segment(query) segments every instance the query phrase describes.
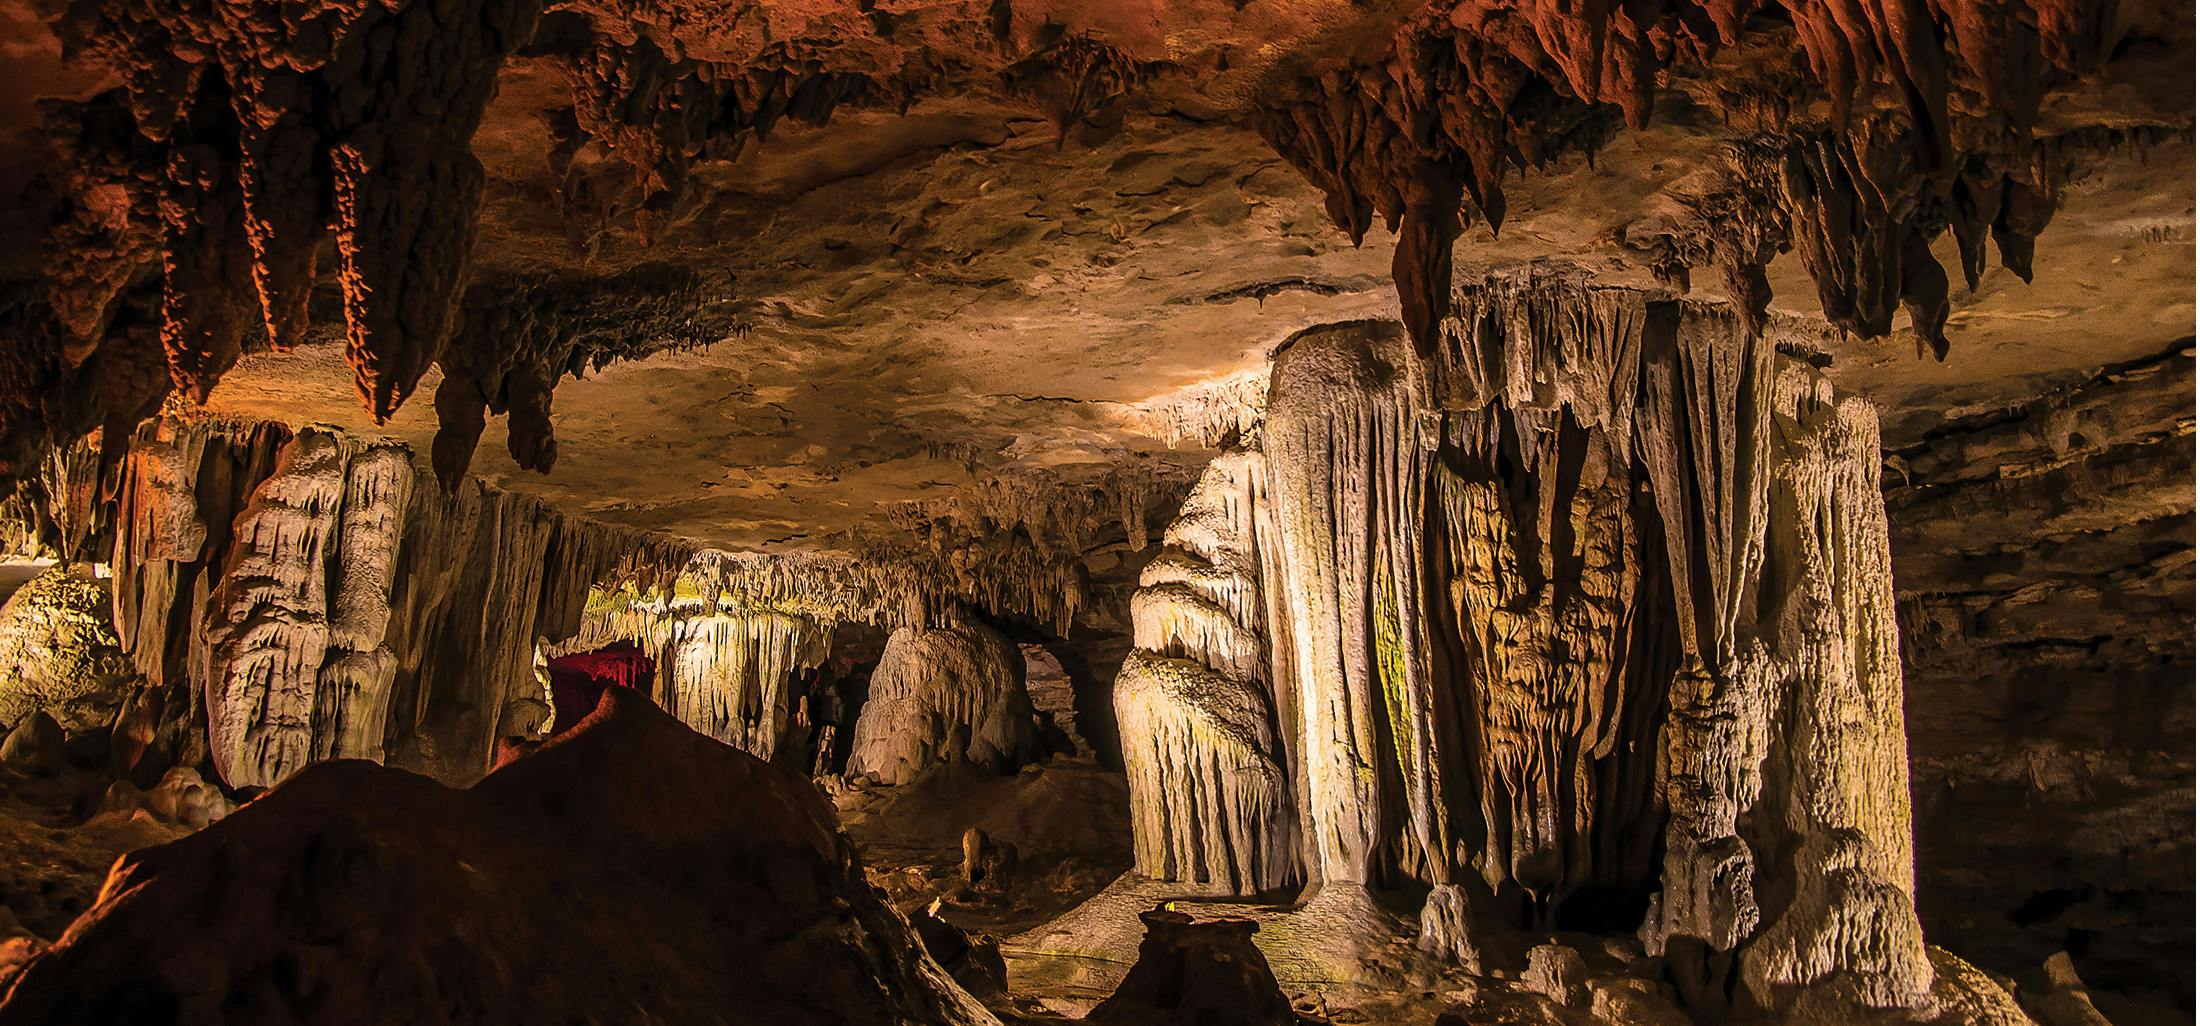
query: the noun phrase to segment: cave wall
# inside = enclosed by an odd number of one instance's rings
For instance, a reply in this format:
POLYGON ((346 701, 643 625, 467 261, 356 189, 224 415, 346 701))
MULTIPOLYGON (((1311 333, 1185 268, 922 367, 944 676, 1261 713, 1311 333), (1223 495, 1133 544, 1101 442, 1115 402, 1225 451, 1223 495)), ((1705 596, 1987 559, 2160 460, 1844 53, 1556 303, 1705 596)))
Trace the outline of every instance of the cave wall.
POLYGON ((1433 885, 1424 928, 1454 950, 1493 923, 1635 928, 1694 1005, 1927 1008, 1938 977, 1917 920, 1900 666, 1875 409, 1832 386, 1728 308, 1588 285, 1561 275, 1523 275, 1462 289, 1438 350, 1424 356, 1394 324, 1358 323, 1304 332, 1279 349, 1258 440, 1209 468, 1135 599, 1138 650, 1119 679, 1140 871, 1202 889, 1249 895, 1301 880, 1314 888, 1433 885))
POLYGON ((2085 983, 2190 1008, 2193 976, 2193 354, 2188 338, 2150 359, 2106 368, 2092 379, 1997 410, 1954 419, 1922 440, 1891 452, 1885 480, 1902 625, 1918 830, 1919 909, 1930 932, 1990 967, 2014 973, 2067 949, 2085 983))

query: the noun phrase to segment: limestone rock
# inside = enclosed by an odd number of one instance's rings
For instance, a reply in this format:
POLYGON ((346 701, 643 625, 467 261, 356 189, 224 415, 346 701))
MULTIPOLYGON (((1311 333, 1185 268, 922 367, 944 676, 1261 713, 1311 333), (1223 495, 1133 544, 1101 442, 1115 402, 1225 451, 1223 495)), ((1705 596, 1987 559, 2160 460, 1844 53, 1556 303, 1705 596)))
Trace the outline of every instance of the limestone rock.
POLYGON ((55 564, 16 591, 0 609, 0 722, 16 723, 35 710, 43 710, 68 731, 109 724, 129 699, 134 673, 113 631, 107 583, 82 564, 55 564))
POLYGON ((1579 952, 1562 944, 1539 944, 1529 950, 1527 967, 1521 978, 1522 985, 1556 1004, 1571 1006, 1588 1004, 1590 998, 1589 969, 1579 952))
POLYGON ((1280 989, 1265 957, 1252 942, 1256 924, 1242 921, 1197 922, 1184 914, 1156 908, 1141 915, 1147 931, 1139 946, 1138 959, 1112 995, 1092 1010, 1083 1021, 1098 1026, 1162 1026, 1166 1024, 1203 1024, 1207 1026, 1296 1026, 1300 1021, 1280 989))
POLYGON ((1005 773, 1044 754, 1024 681, 1020 652, 998 631, 960 615, 943 626, 898 628, 889 638, 872 678, 870 695, 858 719, 848 767, 849 774, 887 784, 906 784, 928 768, 955 760, 1005 773))
POLYGON ((204 781, 195 769, 179 766, 169 770, 154 787, 144 792, 139 802, 140 806, 157 817, 193 830, 201 829, 229 814, 235 807, 219 789, 204 781))
POLYGON ((2108 1026, 2109 1021, 2093 1003, 2067 952, 2057 952, 2035 970, 2019 981, 2018 997, 2022 1006, 2044 1026, 2108 1026))
POLYGON ((35 711, 18 722, 0 744, 0 763, 32 774, 49 775, 59 772, 66 764, 65 735, 59 724, 43 711, 35 711))
POLYGON ((761 1024, 824 1021, 986 1025, 998 1023, 924 953, 909 925, 868 886, 849 842, 808 782, 695 733, 625 689, 613 689, 583 726, 503 766, 466 791, 355 760, 316 764, 205 831, 122 859, 98 905, 23 974, 0 1007, 0 1023, 260 1022, 453 1022, 651 1019, 761 1024), (349 957, 299 959, 334 935, 355 939, 349 957))

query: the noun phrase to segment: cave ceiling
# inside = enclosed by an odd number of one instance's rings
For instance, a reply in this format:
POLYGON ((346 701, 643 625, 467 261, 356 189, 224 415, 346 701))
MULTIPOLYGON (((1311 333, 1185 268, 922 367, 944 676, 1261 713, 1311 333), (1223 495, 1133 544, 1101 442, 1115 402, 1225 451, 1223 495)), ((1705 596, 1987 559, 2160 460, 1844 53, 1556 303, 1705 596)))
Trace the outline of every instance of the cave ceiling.
MULTIPOLYGON (((1317 185, 1278 148, 1277 110, 1341 68, 1381 67, 1435 15, 1422 4, 1244 0, 1167 3, 581 0, 550 4, 499 71, 470 148, 485 170, 466 294, 453 336, 545 326, 589 335, 548 405, 555 443, 492 415, 474 452, 435 452, 490 482, 587 515, 726 548, 831 549, 895 524, 895 512, 993 487, 1044 497, 1046 487, 1181 490, 1204 463, 1232 411, 1259 394, 1270 350, 1302 329, 1343 320, 1415 317, 1408 278, 1448 247, 1452 282, 1544 264, 1575 268, 1601 284, 1677 290, 1674 263, 1694 264, 1694 294, 1727 296, 1713 240, 1732 234, 1734 152, 1776 122, 1841 121, 1801 93, 1804 40, 1781 8, 1636 44, 1656 59, 1622 60, 1620 36, 1572 41, 1538 3, 1445 5, 1457 30, 1534 21, 1548 78, 1606 95, 1558 109, 1551 138, 1522 145, 1499 200, 1481 171, 1461 172, 1471 223, 1393 260, 1415 217, 1391 231, 1380 187, 1317 185), (682 117, 713 102, 743 113, 712 128, 682 117), (780 74, 762 102, 723 100, 759 82, 780 74)), ((1956 232, 1931 242, 1950 287, 1943 360, 1900 312, 1882 337, 1835 329, 1802 253, 1765 248, 1770 321, 1807 327, 1837 384, 1880 403, 1889 447, 1908 445, 1947 421, 2022 402, 2189 336, 2193 317, 2191 6, 2125 4, 2113 48, 2077 73, 2058 73, 2022 120, 2067 166, 2026 280, 1990 257, 1968 289, 1956 232)), ((341 239, 306 233, 297 245, 320 253, 295 347, 269 352, 265 328, 248 327, 234 369, 202 378, 215 415, 331 423, 437 451, 437 395, 450 371, 495 377, 450 351, 409 390, 364 376, 341 239)), ((134 4, 0 2, 7 93, 0 188, 35 197, 45 150, 36 95, 85 100, 125 79, 130 60, 63 59, 63 38, 134 4)), ((10 205, 0 228, 21 239, 46 233, 38 203, 10 205)), ((0 256, 0 277, 37 279, 41 251, 25 245, 0 256)), ((1958 91, 1950 104, 1963 130, 2006 96, 1958 91)), ((1884 88, 1854 101, 1866 122, 1902 99, 1884 88)))

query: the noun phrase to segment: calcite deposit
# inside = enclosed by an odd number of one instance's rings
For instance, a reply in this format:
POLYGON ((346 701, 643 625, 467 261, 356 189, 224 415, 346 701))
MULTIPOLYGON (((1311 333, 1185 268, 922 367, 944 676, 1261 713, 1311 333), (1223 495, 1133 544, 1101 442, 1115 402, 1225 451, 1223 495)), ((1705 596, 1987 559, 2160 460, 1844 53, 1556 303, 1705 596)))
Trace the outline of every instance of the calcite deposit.
POLYGON ((871 680, 869 700, 856 724, 848 769, 851 776, 887 784, 907 784, 928 768, 945 763, 964 763, 1007 772, 1044 754, 1036 717, 1025 687, 1022 654, 996 630, 964 615, 943 624, 907 626, 896 630, 887 641, 871 680))
POLYGON ((0 1021, 525 1021, 1550 1023, 2183 1021, 2192 1017, 2194 18, 2191 4, 2059 0, 0 0, 0 303, 0 619, 0 1021), (94 878, 121 853, 205 831, 125 862, 94 907, 94 878))
POLYGON ((1278 355, 1256 450, 1219 460, 1166 538, 1203 554, 1211 591, 1185 597, 1182 572, 1147 573, 1140 596, 1140 649, 1118 683, 1119 703, 1139 717, 1127 749, 1142 873, 1248 896, 1294 881, 1317 888, 1434 885, 1422 935, 1437 950, 1471 949, 1476 907, 1519 926, 1640 922, 1644 949, 1670 960, 1684 1004, 1788 1008, 1797 992, 1840 979, 1844 998, 1875 1008, 1930 1008, 1933 979, 1915 912, 1910 797, 1886 782, 1908 779, 1897 632, 1874 412, 1721 308, 1531 277, 1467 288, 1434 358, 1421 358, 1390 325, 1345 326, 1297 336, 1278 355), (1230 619, 1216 592, 1237 608, 1281 615, 1230 619))

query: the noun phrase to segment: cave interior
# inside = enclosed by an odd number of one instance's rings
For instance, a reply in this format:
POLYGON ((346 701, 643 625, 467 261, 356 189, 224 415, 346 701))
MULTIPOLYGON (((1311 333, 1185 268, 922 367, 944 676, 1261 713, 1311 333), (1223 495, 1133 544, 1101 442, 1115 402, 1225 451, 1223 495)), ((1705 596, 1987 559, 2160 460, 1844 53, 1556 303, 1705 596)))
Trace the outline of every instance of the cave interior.
POLYGON ((724 1023, 739 1026, 1871 1025, 2134 1026, 2194 1022, 2194 9, 2171 0, 0 0, 0 425, 0 1024, 724 1023))

